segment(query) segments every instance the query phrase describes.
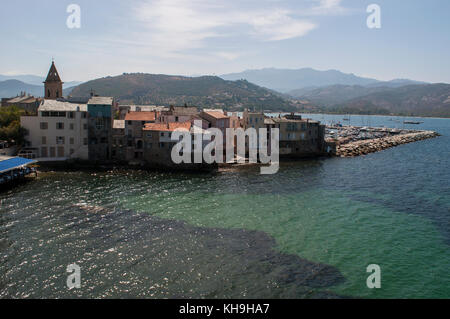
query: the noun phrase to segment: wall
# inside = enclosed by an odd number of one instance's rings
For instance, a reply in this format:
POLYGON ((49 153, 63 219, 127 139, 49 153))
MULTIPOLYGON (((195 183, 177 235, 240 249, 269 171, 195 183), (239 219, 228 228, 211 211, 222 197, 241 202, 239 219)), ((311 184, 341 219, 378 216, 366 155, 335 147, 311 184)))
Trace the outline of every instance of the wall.
POLYGON ((87 141, 88 135, 88 130, 84 128, 88 120, 81 115, 86 112, 74 112, 74 119, 68 118, 68 112, 66 112, 66 117, 42 117, 40 113, 38 116, 25 116, 21 117, 21 125, 28 130, 28 134, 25 139, 30 143, 29 147, 38 148, 38 153, 42 160, 61 159, 77 159, 88 160, 88 146, 83 144, 87 141), (64 137, 64 144, 57 144, 56 137, 64 137), (48 129, 41 129, 40 122, 48 123, 48 129), (56 129, 57 123, 63 123, 65 129, 56 129), (64 149, 62 156, 58 156, 58 147, 64 149), (50 156, 52 147, 55 151, 55 157, 50 156), (42 137, 46 137, 46 142, 44 145, 42 137), (47 157, 43 150, 44 147, 47 151, 47 157), (73 124, 73 130, 71 130, 71 124, 73 124), (73 138, 73 144, 69 144, 73 138), (70 153, 73 149, 73 154, 70 153))

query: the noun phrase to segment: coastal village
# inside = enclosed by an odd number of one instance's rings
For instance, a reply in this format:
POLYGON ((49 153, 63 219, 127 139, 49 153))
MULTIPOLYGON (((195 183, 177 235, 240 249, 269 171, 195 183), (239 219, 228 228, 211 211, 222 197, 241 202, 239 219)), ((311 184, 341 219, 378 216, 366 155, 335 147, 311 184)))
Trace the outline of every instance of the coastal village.
MULTIPOLYGON (((44 84, 44 98, 35 98, 26 94, 10 99, 2 99, 2 106, 15 105, 25 110, 27 115, 21 117, 20 124, 25 130, 25 145, 18 150, 18 154, 2 154, 15 155, 30 160, 19 165, 7 166, 0 172, 2 180, 8 180, 7 176, 18 170, 22 172, 26 165, 33 163, 58 163, 75 162, 93 164, 119 164, 168 169, 192 169, 217 168, 217 165, 193 164, 174 164, 171 158, 172 149, 176 142, 171 137, 174 130, 181 129, 194 133, 195 125, 199 130, 207 131, 212 128, 219 128, 225 138, 227 128, 257 129, 265 128, 269 131, 275 128, 279 129, 279 150, 280 158, 298 158, 324 156, 355 156, 377 151, 393 146, 436 136, 435 132, 396 130, 350 127, 327 127, 318 121, 307 119, 293 113, 268 117, 262 112, 254 112, 247 109, 242 112, 230 112, 220 109, 201 109, 195 106, 173 106, 121 105, 112 97, 97 96, 93 90, 88 97, 63 97, 63 83, 53 61, 44 84), (366 130, 364 137, 354 137, 360 135, 361 130, 366 130)), ((245 150, 247 156, 252 146, 246 140, 245 150)), ((237 157, 236 143, 233 150, 237 157)), ((6 141, 1 145, 6 149, 6 141)))

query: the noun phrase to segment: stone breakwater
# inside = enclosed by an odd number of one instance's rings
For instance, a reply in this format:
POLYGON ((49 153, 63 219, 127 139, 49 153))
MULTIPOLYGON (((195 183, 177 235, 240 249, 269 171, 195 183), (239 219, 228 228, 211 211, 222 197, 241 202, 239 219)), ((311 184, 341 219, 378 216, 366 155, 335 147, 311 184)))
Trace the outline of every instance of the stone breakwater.
POLYGON ((336 155, 342 157, 351 157, 358 156, 380 151, 403 144, 405 144, 427 139, 432 138, 439 136, 439 134, 435 132, 431 131, 419 131, 410 133, 385 137, 373 139, 357 141, 344 144, 338 145, 336 149, 336 155))

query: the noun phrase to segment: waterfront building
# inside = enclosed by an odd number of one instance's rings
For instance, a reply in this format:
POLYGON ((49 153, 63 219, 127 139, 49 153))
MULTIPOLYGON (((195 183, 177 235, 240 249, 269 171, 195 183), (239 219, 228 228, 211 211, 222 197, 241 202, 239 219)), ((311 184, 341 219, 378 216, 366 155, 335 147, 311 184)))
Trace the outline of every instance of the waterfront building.
POLYGON ((264 113, 260 112, 251 112, 247 109, 245 109, 243 113, 243 117, 244 129, 253 128, 257 130, 258 132, 259 128, 263 128, 265 127, 264 123, 264 119, 265 119, 264 113))
POLYGON ((307 119, 304 119, 299 115, 290 114, 283 117, 267 118, 263 121, 268 131, 268 137, 271 133, 271 129, 275 128, 279 128, 279 148, 280 156, 291 157, 303 157, 319 155, 323 154, 325 150, 325 125, 321 125, 320 122, 307 119))
POLYGON ((127 143, 125 131, 125 120, 114 120, 113 123, 112 136, 111 155, 111 159, 115 161, 125 161, 127 148, 126 147, 127 143))
POLYGON ((21 126, 25 128, 27 132, 26 137, 26 146, 34 155, 40 161, 52 161, 72 159, 81 159, 85 160, 89 159, 88 146, 88 106, 85 104, 76 104, 47 99, 42 102, 39 108, 36 116, 21 116, 21 126))
POLYGON ((126 136, 126 146, 125 159, 126 161, 135 160, 143 160, 144 152, 143 147, 144 143, 143 136, 143 129, 146 124, 155 123, 161 113, 154 111, 149 112, 143 111, 137 111, 135 112, 128 112, 125 117, 124 124, 124 132, 126 136))
POLYGON ((166 123, 174 122, 178 122, 182 123, 185 122, 190 121, 196 116, 199 114, 197 107, 190 106, 184 105, 186 106, 170 106, 169 110, 162 111, 159 118, 157 122, 166 123))
POLYGON ((228 116, 230 120, 229 121, 230 128, 243 128, 243 121, 240 120, 242 120, 237 112, 227 112, 224 114, 228 116))
POLYGON ((230 128, 230 117, 229 117, 223 113, 225 112, 215 111, 203 111, 199 114, 201 118, 208 122, 208 128, 218 128, 221 130, 225 141, 226 132, 226 128, 230 128))
MULTIPOLYGON (((264 120, 265 118, 264 113, 260 112, 252 112, 247 109, 245 109, 243 113, 243 119, 242 119, 244 130, 246 130, 250 128, 255 129, 258 137, 256 144, 250 144, 248 139, 246 139, 245 144, 245 148, 247 155, 251 151, 257 152, 258 151, 259 137, 259 129, 261 128, 265 128, 264 120)), ((270 140, 268 137, 268 141, 270 140)))
POLYGON ((170 166, 174 165, 171 156, 172 147, 177 143, 171 139, 173 132, 178 129, 190 130, 192 126, 191 122, 172 122, 170 123, 156 123, 148 124, 142 129, 144 140, 144 155, 145 161, 149 164, 159 166, 169 165, 170 166))
MULTIPOLYGON (((202 129, 201 127, 194 127, 194 123, 188 122, 184 122, 156 123, 146 124, 143 129, 144 143, 144 159, 146 164, 155 167, 164 167, 180 169, 212 169, 216 167, 216 164, 194 163, 194 143, 192 146, 191 159, 191 163, 187 163, 175 164, 172 159, 172 149, 175 144, 179 142, 172 140, 172 135, 175 130, 183 130, 189 132, 191 135, 192 141, 194 141, 194 131, 198 133, 207 134, 207 131, 202 129)), ((202 139, 202 147, 201 151, 202 153, 206 145, 211 142, 202 139)))
POLYGON ((132 112, 151 112, 155 111, 160 112, 165 111, 169 111, 169 107, 150 105, 119 105, 118 107, 118 111, 117 118, 115 119, 124 120, 127 113, 132 112))
POLYGON ((111 156, 112 135, 114 99, 111 97, 92 96, 87 103, 88 123, 89 149, 89 160, 94 161, 102 161, 109 160, 111 156))

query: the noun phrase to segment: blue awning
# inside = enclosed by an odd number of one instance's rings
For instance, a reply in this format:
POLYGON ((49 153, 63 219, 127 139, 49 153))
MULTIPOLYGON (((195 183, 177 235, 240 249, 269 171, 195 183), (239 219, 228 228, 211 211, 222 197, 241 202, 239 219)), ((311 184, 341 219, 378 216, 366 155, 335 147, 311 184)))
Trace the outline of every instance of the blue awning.
POLYGON ((0 162, 0 173, 2 173, 18 168, 22 167, 22 166, 30 164, 35 162, 35 160, 25 159, 27 158, 16 157, 15 157, 1 161, 0 162))

